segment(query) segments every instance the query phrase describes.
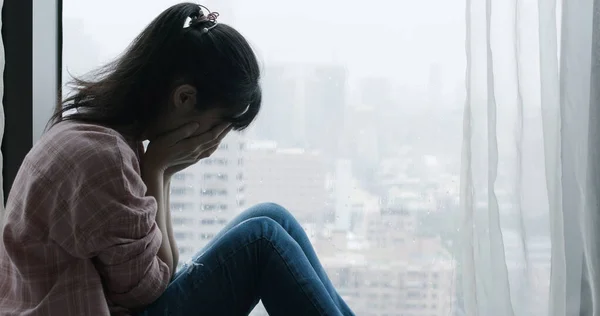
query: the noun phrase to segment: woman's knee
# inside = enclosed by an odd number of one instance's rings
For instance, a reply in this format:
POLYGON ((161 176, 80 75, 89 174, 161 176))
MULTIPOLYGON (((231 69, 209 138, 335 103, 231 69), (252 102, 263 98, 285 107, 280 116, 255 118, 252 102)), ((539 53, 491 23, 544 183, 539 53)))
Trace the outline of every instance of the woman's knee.
POLYGON ((279 223, 284 223, 295 219, 293 215, 284 207, 276 203, 268 202, 264 202, 266 203, 261 203, 256 205, 251 208, 251 210, 260 216, 268 217, 274 220, 279 223))
POLYGON ((289 234, 278 222, 271 218, 266 216, 261 216, 248 219, 238 225, 240 229, 247 231, 245 234, 250 234, 252 240, 263 239, 272 243, 285 243, 289 241, 293 240, 289 234))
POLYGON ((269 235, 279 230, 283 230, 280 224, 271 218, 266 216, 256 216, 258 217, 253 217, 246 220, 239 224, 238 227, 259 235, 269 235))

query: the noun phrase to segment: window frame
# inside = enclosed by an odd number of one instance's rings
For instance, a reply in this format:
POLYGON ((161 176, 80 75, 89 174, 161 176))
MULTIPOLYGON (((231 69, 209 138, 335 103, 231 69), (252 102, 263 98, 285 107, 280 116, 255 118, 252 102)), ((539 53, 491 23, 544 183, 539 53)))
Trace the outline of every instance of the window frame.
POLYGON ((34 62, 34 56, 44 56, 47 48, 33 45, 35 37, 57 38, 53 44, 55 51, 55 64, 54 73, 56 86, 54 90, 58 96, 62 83, 62 16, 63 0, 6 0, 2 6, 2 37, 5 54, 3 108, 5 116, 5 126, 1 148, 3 156, 2 175, 4 200, 6 204, 12 185, 23 160, 35 142, 35 115, 37 111, 51 110, 43 108, 50 103, 53 111, 54 101, 34 104, 34 81, 36 69, 34 62), (54 1, 55 13, 53 18, 46 10, 36 9, 41 5, 47 5, 49 1, 54 1))

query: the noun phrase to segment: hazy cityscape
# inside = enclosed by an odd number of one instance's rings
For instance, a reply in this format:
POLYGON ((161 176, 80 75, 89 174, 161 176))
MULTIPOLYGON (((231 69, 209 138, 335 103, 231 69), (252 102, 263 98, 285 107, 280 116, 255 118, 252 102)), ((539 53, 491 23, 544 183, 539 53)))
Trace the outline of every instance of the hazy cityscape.
MULTIPOLYGON (((269 59, 266 51, 262 82, 264 94, 262 114, 247 132, 229 135, 214 155, 176 175, 172 181, 171 207, 182 263, 198 252, 230 220, 247 207, 262 202, 273 202, 284 206, 302 223, 333 282, 357 315, 374 316, 463 316, 460 280, 460 212, 459 199, 464 93, 461 80, 448 80, 448 72, 454 72, 445 61, 430 62, 414 85, 386 71, 366 71, 340 56, 339 61, 269 59)), ((511 277, 511 293, 519 315, 546 315, 550 266, 550 244, 547 212, 535 209, 535 201, 524 201, 526 226, 531 227, 524 248, 511 215, 516 197, 511 183, 500 172, 496 192, 501 209, 506 261, 511 277), (527 288, 527 299, 518 295, 527 288)), ((69 16, 68 8, 75 1, 65 1, 65 69, 76 75, 90 70, 125 47, 94 39, 100 27, 78 16, 82 9, 73 9, 69 16)), ((242 27, 246 24, 232 2, 212 0, 223 16, 235 17, 242 27)), ((136 24, 138 30, 127 33, 130 39, 158 12, 148 9, 136 24)), ((485 212, 487 197, 482 193, 476 196, 477 211, 485 212)), ((531 138, 525 146, 534 150, 541 146, 539 139, 531 138)), ((150 1, 154 7, 163 9, 170 5, 170 1, 150 1)), ((260 305, 251 315, 268 315, 260 305)), ((501 170, 510 170, 511 166, 502 166, 501 170)), ((69 79, 66 70, 62 80, 69 79)))

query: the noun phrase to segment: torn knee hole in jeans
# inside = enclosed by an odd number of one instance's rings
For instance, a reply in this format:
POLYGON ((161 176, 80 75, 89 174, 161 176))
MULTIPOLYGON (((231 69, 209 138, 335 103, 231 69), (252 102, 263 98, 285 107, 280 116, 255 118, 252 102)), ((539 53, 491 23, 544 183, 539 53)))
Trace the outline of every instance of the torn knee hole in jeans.
POLYGON ((204 264, 197 262, 194 260, 190 260, 189 262, 185 263, 185 267, 189 267, 189 269, 187 269, 186 273, 192 273, 195 269, 197 267, 204 266, 204 264))

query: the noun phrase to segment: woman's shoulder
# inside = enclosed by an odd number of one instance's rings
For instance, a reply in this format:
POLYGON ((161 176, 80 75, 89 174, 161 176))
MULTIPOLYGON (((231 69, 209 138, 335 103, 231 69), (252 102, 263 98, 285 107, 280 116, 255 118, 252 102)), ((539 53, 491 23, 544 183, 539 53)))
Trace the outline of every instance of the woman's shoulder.
POLYGON ((107 176, 121 171, 124 161, 137 160, 137 156, 131 144, 119 133, 115 130, 104 126, 73 121, 65 121, 57 124, 48 130, 34 146, 25 160, 34 167, 47 178, 56 179, 64 178, 66 174, 75 172, 80 174, 89 172, 96 173, 104 169, 107 176))
POLYGON ((43 146, 45 145, 58 146, 77 152, 82 150, 86 150, 92 147, 96 149, 111 149, 107 145, 128 145, 127 141, 125 137, 114 129, 108 127, 95 124, 67 120, 58 123, 47 131, 41 138, 39 143, 43 146), (102 145, 102 148, 97 147, 102 145))

